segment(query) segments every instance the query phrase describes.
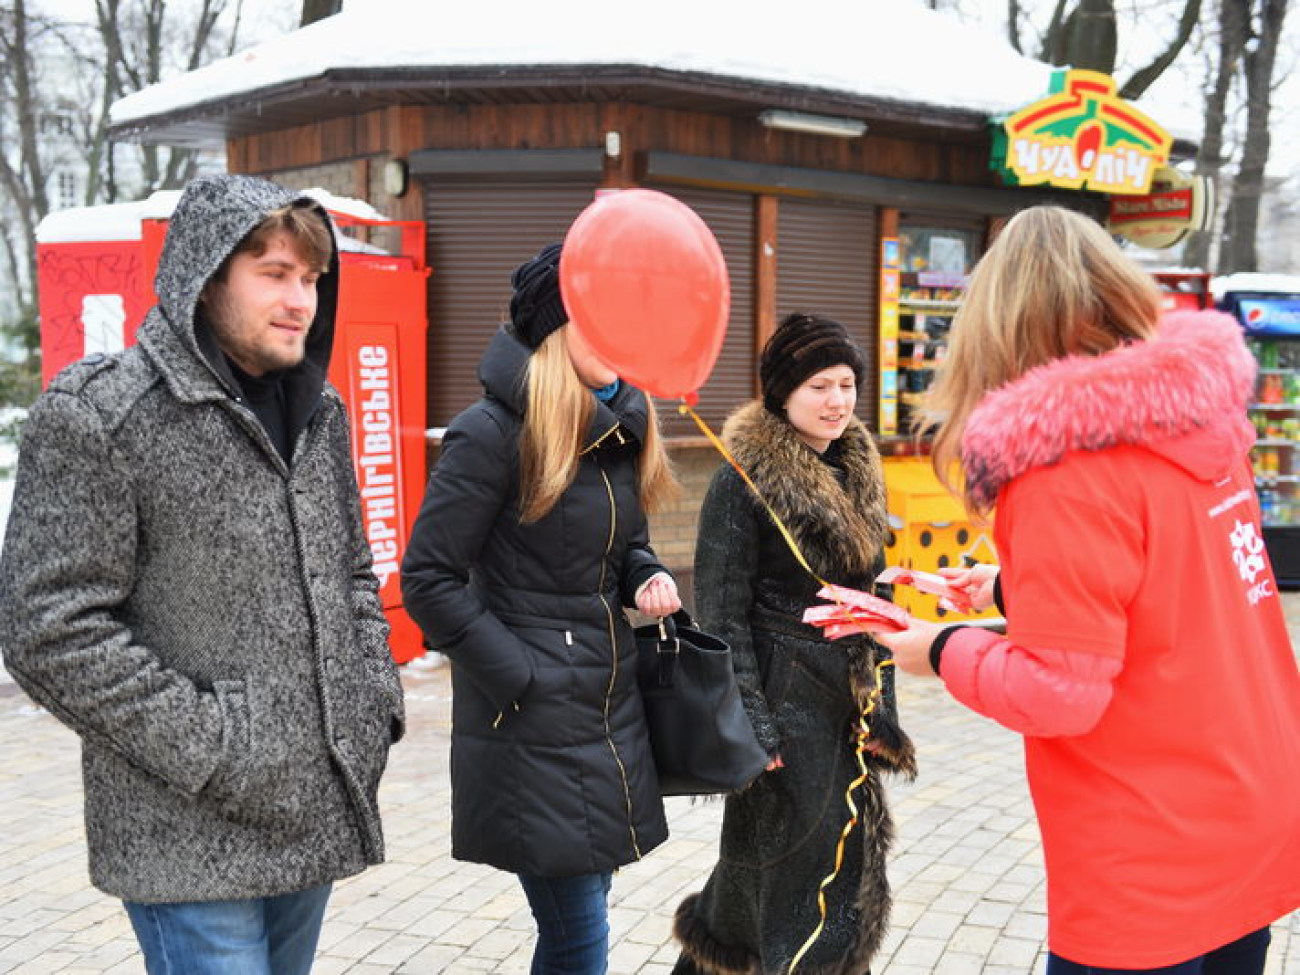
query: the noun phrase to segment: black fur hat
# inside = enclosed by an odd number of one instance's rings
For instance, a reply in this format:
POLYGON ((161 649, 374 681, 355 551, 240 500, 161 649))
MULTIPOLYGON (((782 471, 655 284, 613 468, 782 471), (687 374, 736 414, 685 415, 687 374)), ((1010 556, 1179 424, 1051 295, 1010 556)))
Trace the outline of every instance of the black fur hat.
POLYGON ((517 267, 512 274, 511 281, 514 290, 510 303, 511 331, 530 349, 536 350, 545 338, 569 320, 562 301, 559 280, 559 267, 562 245, 557 242, 544 246, 536 256, 517 267))
POLYGON ((791 393, 812 375, 831 366, 845 364, 851 366, 859 388, 865 379, 867 365, 864 355, 842 324, 830 319, 803 313, 795 313, 785 317, 765 345, 761 355, 759 371, 764 404, 770 412, 784 417, 784 406, 791 393))

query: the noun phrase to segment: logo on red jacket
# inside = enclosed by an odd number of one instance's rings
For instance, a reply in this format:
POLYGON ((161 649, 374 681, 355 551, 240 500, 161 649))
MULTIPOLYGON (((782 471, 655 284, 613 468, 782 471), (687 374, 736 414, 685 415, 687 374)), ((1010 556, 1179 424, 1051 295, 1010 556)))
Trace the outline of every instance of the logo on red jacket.
POLYGON ((1263 539, 1259 536, 1254 523, 1237 521, 1229 536, 1233 547, 1233 560, 1242 579, 1251 587, 1247 593, 1247 597, 1252 606, 1264 597, 1272 594, 1271 577, 1267 575, 1267 562, 1265 556, 1265 545, 1263 539), (1266 577, 1256 585, 1256 579, 1262 572, 1266 577))

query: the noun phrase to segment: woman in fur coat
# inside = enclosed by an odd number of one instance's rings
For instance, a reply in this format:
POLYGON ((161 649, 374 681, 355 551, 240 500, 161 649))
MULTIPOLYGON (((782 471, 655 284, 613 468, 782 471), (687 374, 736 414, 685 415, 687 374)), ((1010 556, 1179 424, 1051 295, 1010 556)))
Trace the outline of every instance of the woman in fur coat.
MULTIPOLYGON (((875 684, 875 665, 889 654, 867 637, 831 642, 800 619, 821 585, 797 560, 758 498, 729 465, 715 474, 701 510, 695 565, 696 607, 702 626, 729 642, 745 707, 772 761, 754 784, 726 801, 719 860, 703 890, 688 897, 678 908, 674 928, 682 947, 676 975, 778 975, 818 926, 817 887, 834 868, 836 847, 848 814, 843 797, 858 773, 853 730, 875 684)), ((724 426, 724 439, 761 494, 791 532, 815 573, 830 582, 868 590, 882 566, 887 523, 881 461, 870 435, 852 413, 867 364, 841 324, 822 318, 794 314, 783 321, 766 346, 759 366, 764 398, 740 408, 724 426)), ((884 867, 893 829, 879 775, 883 770, 914 774, 913 749, 897 722, 891 668, 884 668, 882 696, 870 719, 869 777, 853 794, 862 818, 848 838, 838 878, 826 889, 827 923, 799 969, 808 975, 863 975, 883 935, 891 902, 884 867)))
POLYGON ((986 513, 996 504, 995 540, 1002 566, 950 573, 980 609, 996 600, 1007 618, 1006 634, 915 621, 902 633, 882 637, 907 673, 939 676, 957 700, 1025 735, 1027 771, 1043 838, 1047 875, 1049 975, 1158 972, 1170 975, 1257 975, 1264 970, 1270 922, 1300 906, 1300 678, 1263 541, 1249 451, 1256 435, 1244 412, 1253 392, 1255 368, 1236 321, 1217 312, 1179 312, 1159 321, 1159 290, 1092 220, 1067 210, 1038 206, 1011 219, 974 273, 929 408, 937 430, 933 463, 943 477, 960 458, 969 508, 986 513))

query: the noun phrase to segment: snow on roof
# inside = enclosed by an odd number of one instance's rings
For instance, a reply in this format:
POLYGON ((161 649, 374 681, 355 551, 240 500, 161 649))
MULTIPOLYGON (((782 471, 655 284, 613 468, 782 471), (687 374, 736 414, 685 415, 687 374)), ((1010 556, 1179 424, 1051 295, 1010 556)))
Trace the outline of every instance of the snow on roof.
POLYGON ((1294 275, 1252 272, 1237 272, 1233 274, 1211 278, 1210 289, 1216 301, 1220 300, 1224 294, 1254 292, 1272 294, 1300 295, 1300 275, 1294 275))
POLYGON ((110 110, 113 125, 128 123, 296 81, 317 78, 331 69, 470 67, 628 65, 673 71, 699 72, 763 83, 816 87, 842 93, 993 114, 1013 110, 1046 93, 1052 67, 1019 54, 1002 38, 980 26, 961 22, 921 6, 918 0, 805 0, 794 6, 769 0, 661 0, 635 13, 620 13, 603 0, 494 0, 450 4, 413 0, 370 0, 346 4, 343 12, 118 100, 110 110))
POLYGON ((98 241, 116 241, 137 240, 141 239, 141 221, 147 219, 165 219, 170 216, 180 196, 180 190, 156 191, 144 201, 71 208, 50 213, 39 222, 36 231, 36 241, 41 244, 98 241))
POLYGON ((354 198, 338 196, 323 188, 313 187, 301 191, 302 195, 311 197, 332 213, 353 216, 364 220, 385 221, 390 219, 366 201, 354 198))
MULTIPOLYGON (((143 201, 72 208, 54 212, 43 218, 36 228, 36 239, 39 244, 141 240, 141 221, 147 219, 169 219, 183 191, 162 189, 143 201)), ((309 188, 301 191, 302 195, 311 197, 332 213, 352 216, 365 220, 384 221, 389 219, 365 201, 336 195, 322 188, 309 188)), ((371 248, 340 232, 338 237, 341 250, 369 250, 381 252, 378 248, 371 248)))

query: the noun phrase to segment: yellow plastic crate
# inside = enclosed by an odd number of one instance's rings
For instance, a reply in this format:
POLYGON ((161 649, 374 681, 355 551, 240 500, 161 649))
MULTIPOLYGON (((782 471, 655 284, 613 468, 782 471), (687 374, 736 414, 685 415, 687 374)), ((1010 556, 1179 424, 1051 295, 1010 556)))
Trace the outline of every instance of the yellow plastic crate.
MULTIPOLYGON (((933 572, 940 568, 997 561, 992 535, 992 523, 974 525, 963 504, 940 483, 927 457, 891 457, 883 459, 891 533, 885 552, 888 565, 933 572)), ((914 616, 935 621, 947 619, 1000 619, 996 607, 970 616, 949 613, 938 606, 938 598, 906 586, 896 586, 895 601, 914 616)))

